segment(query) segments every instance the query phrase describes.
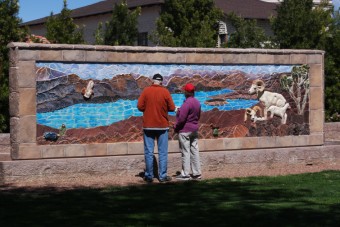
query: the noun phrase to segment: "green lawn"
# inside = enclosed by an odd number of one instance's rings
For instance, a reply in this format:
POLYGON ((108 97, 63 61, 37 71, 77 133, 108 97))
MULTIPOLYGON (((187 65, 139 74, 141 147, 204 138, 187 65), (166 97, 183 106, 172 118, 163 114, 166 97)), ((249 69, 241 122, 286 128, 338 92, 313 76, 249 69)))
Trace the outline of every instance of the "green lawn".
POLYGON ((199 182, 186 182, 123 187, 108 187, 103 189, 81 188, 61 191, 55 188, 0 190, 0 226, 115 226, 237 226, 340 226, 340 171, 324 171, 326 172, 274 177, 255 177, 228 179, 203 180, 199 182))

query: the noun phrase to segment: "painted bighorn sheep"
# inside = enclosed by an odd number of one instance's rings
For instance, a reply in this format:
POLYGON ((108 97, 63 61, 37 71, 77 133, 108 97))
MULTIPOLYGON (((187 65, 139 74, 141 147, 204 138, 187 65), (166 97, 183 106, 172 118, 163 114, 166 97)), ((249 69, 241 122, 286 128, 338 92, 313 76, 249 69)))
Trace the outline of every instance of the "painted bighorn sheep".
POLYGON ((255 106, 252 108, 247 108, 245 111, 244 117, 244 121, 246 122, 249 115, 251 122, 252 120, 255 124, 256 121, 263 121, 264 119, 261 114, 262 110, 259 106, 255 106), (260 114, 260 117, 257 116, 257 112, 261 113, 260 114))
POLYGON ((258 79, 257 79, 255 80, 254 80, 248 92, 250 94, 255 94, 256 92, 257 98, 257 99, 263 103, 265 107, 264 108, 264 117, 263 117, 266 121, 267 117, 267 114, 268 108, 272 106, 279 107, 283 107, 285 106, 287 102, 286 100, 281 94, 264 90, 265 88, 265 84, 262 80, 258 79))
POLYGON ((278 116, 282 118, 281 121, 282 124, 286 124, 287 116, 286 110, 289 108, 290 108, 289 103, 286 103, 283 107, 271 106, 268 108, 269 113, 270 111, 271 113, 271 119, 274 115, 277 116, 278 116))
POLYGON ((85 86, 82 90, 82 92, 81 92, 84 97, 84 98, 89 99, 90 99, 92 95, 94 95, 93 89, 94 85, 94 84, 93 80, 92 80, 88 81, 88 83, 86 89, 85 86))

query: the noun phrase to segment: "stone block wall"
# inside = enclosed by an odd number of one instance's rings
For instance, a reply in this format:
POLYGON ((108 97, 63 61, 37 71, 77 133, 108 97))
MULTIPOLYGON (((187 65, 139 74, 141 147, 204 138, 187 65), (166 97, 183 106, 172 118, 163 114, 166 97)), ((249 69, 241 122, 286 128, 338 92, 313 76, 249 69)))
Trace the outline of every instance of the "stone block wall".
MULTIPOLYGON (((37 125, 37 64, 41 63, 82 64, 160 64, 204 65, 257 66, 269 65, 274 66, 280 65, 284 66, 289 65, 296 66, 305 65, 309 66, 309 95, 304 119, 308 120, 307 124, 308 128, 305 133, 284 135, 256 136, 256 134, 239 137, 199 138, 200 151, 250 150, 249 151, 266 148, 278 148, 302 146, 319 146, 324 144, 324 112, 323 108, 324 92, 323 86, 324 62, 324 52, 312 50, 277 50, 255 49, 226 49, 204 48, 187 48, 100 46, 76 45, 62 45, 10 43, 10 99, 11 155, 12 159, 33 159, 60 158, 129 155, 143 154, 143 142, 136 140, 108 142, 85 142, 69 141, 65 143, 46 143, 38 141, 40 129, 37 125)), ((179 152, 178 142, 174 137, 169 142, 169 153, 179 152)), ((254 129, 262 125, 248 122, 248 126, 254 129)))
POLYGON ((340 122, 328 122, 330 123, 325 123, 324 129, 325 133, 325 140, 328 141, 340 141, 340 122))
POLYGON ((10 134, 0 133, 0 161, 9 161, 11 160, 10 151, 11 150, 10 145, 10 134))

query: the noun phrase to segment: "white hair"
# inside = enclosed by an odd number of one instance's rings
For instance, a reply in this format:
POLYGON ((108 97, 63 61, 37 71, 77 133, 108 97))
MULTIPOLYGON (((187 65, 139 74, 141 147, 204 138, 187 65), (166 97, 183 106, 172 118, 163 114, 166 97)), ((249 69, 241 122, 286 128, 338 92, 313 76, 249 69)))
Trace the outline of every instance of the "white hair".
POLYGON ((154 85, 155 84, 160 85, 162 84, 162 81, 157 80, 153 80, 154 85))

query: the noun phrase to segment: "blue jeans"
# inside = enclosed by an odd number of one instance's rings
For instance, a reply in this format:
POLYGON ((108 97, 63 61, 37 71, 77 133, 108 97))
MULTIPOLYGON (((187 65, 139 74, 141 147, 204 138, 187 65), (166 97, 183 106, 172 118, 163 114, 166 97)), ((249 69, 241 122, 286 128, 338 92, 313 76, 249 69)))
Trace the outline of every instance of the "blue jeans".
POLYGON ((144 136, 143 134, 144 142, 144 153, 146 168, 145 173, 145 177, 149 179, 153 179, 154 175, 153 169, 154 155, 154 145, 155 139, 157 139, 158 151, 159 160, 158 165, 158 171, 159 179, 161 180, 166 178, 167 177, 167 173, 168 151, 168 130, 150 130, 144 129, 144 136))

